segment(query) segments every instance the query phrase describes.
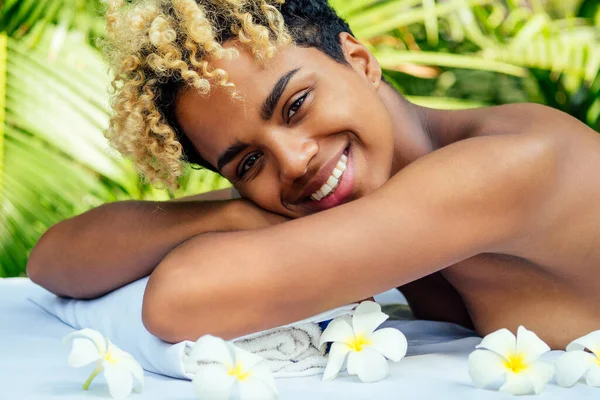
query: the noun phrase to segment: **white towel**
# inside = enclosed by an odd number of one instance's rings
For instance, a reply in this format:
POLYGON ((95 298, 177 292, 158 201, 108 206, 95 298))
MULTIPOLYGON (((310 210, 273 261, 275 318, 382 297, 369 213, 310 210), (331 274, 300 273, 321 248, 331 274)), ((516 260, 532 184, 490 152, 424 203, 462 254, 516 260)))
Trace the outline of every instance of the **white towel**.
MULTIPOLYGON (((261 332, 248 335, 232 340, 234 345, 264 358, 276 378, 308 376, 322 373, 327 365, 327 358, 325 354, 325 346, 319 348, 319 342, 322 331, 319 322, 328 321, 345 314, 351 314, 356 304, 347 305, 295 323, 261 332)), ((197 371, 199 364, 189 360, 188 357, 194 344, 188 344, 184 350, 183 362, 186 373, 193 374, 197 371)))
MULTIPOLYGON (((119 347, 137 359, 145 370, 181 379, 191 379, 196 368, 187 361, 187 355, 195 342, 185 341, 174 344, 167 343, 150 334, 143 325, 141 317, 143 295, 148 279, 143 278, 95 300, 80 300, 60 298, 40 287, 28 298, 33 302, 65 323, 76 329, 90 328, 99 331, 119 347)), ((321 373, 326 365, 326 359, 318 347, 321 330, 318 323, 330 320, 344 314, 351 314, 356 304, 350 304, 295 323, 242 337, 233 341, 235 345, 265 357, 276 377, 289 377, 313 375, 321 373)))

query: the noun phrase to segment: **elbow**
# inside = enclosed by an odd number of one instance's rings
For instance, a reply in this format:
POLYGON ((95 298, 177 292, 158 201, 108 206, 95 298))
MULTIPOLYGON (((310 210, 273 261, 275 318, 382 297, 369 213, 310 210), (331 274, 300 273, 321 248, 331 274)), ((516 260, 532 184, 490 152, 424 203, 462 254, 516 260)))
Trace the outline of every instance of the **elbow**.
POLYGON ((255 292, 246 285, 240 287, 239 281, 223 274, 222 268, 214 268, 214 264, 222 267, 227 261, 223 253, 215 251, 204 238, 191 247, 189 241, 171 252, 157 267, 151 275, 145 290, 142 308, 142 320, 145 327, 151 334, 169 343, 175 343, 187 340, 195 341, 201 336, 209 334, 228 340, 259 330, 254 326, 259 320, 249 317, 257 314, 255 292), (193 257, 194 254, 202 254, 202 258, 193 257), (195 250, 190 254, 189 249, 195 250))
POLYGON ((185 340, 176 327, 170 324, 170 319, 168 315, 163 313, 161 309, 165 309, 161 305, 156 302, 154 298, 146 295, 144 297, 142 309, 142 321, 145 328, 149 333, 166 342, 171 343, 177 343, 185 340))
POLYGON ((33 248, 27 261, 26 268, 26 273, 29 278, 35 283, 41 285, 41 281, 43 280, 44 264, 43 260, 45 259, 42 245, 46 240, 48 235, 52 228, 50 228, 42 235, 36 244, 33 248))
POLYGON ((75 286, 69 284, 69 270, 64 268, 64 264, 55 258, 61 253, 57 252, 58 244, 64 241, 61 237, 63 234, 62 223, 58 223, 49 228, 41 237, 32 250, 28 259, 26 267, 26 272, 29 279, 36 284, 58 296, 76 298, 92 298, 75 286))
POLYGON ((28 259, 26 267, 26 271, 27 275, 31 281, 58 295, 68 295, 59 291, 54 287, 52 278, 56 273, 55 269, 51 263, 51 258, 48 253, 47 249, 49 249, 52 242, 54 242, 53 237, 56 236, 56 225, 54 225, 45 232, 38 241, 32 250, 28 259))
MULTIPOLYGON (((168 294, 166 290, 147 287, 144 294, 142 308, 142 321, 145 328, 148 332, 162 340, 169 343, 177 343, 187 339, 182 334, 178 325, 169 310, 172 306, 173 297, 168 294)), ((148 286, 151 286, 149 281, 148 286)))
POLYGON ((198 323, 204 321, 208 322, 203 314, 203 307, 196 307, 193 314, 189 312, 191 305, 202 301, 197 296, 203 288, 199 288, 192 294, 186 288, 185 276, 181 276, 181 266, 174 267, 171 263, 173 259, 168 257, 155 270, 151 275, 145 290, 142 307, 142 321, 147 331, 162 340, 169 343, 176 343, 186 340, 195 341, 199 337, 210 332, 203 329, 207 325, 198 323))

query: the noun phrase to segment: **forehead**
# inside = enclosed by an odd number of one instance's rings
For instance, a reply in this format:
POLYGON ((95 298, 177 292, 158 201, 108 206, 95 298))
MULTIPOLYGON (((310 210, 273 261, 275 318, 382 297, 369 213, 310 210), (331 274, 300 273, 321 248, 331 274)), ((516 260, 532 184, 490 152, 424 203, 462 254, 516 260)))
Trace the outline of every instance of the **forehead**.
MULTIPOLYGON (((192 88, 186 88, 179 95, 176 103, 175 112, 179 124, 203 157, 214 165, 219 154, 237 139, 242 139, 258 126, 265 124, 260 115, 262 105, 276 83, 281 77, 292 70, 300 68, 294 79, 306 78, 317 73, 324 74, 337 63, 315 48, 303 48, 292 45, 287 46, 279 51, 273 59, 263 65, 256 62, 251 52, 245 47, 233 42, 224 47, 236 46, 240 55, 232 60, 219 60, 210 64, 214 68, 220 68, 227 72, 229 79, 235 86, 236 98, 232 97, 231 91, 221 87, 214 88, 208 96, 202 95, 192 88)), ((280 102, 287 101, 284 94, 280 102)))

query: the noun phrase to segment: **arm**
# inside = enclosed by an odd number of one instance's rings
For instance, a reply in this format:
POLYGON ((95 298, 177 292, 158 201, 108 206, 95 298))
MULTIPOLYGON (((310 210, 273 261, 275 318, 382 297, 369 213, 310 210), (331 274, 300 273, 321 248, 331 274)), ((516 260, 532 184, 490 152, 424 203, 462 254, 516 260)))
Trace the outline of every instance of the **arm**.
POLYGON ((143 318, 147 328, 156 335, 170 342, 196 338, 207 333, 230 338, 298 320, 325 310, 396 287, 430 274, 479 253, 508 251, 514 244, 514 237, 531 233, 553 182, 549 177, 555 172, 557 161, 554 141, 521 135, 507 135, 468 139, 439 150, 415 162, 397 174, 378 190, 360 199, 320 213, 257 231, 210 234, 201 240, 191 239, 180 246, 165 258, 151 276, 144 298, 143 318))
POLYGON ((446 279, 440 271, 411 282, 409 282, 398 288, 406 298, 414 317, 420 319, 449 322, 461 325, 470 329, 474 329, 472 321, 461 296, 457 291, 446 279))
POLYGON ((281 217, 262 211, 243 200, 223 201, 231 196, 231 188, 167 202, 129 201, 110 203, 54 225, 41 237, 28 259, 27 272, 32 280, 58 295, 82 298, 97 297, 151 273, 159 262, 175 247, 190 238, 203 233, 260 227, 276 222, 281 217), (245 218, 238 218, 238 213, 243 213, 245 218))

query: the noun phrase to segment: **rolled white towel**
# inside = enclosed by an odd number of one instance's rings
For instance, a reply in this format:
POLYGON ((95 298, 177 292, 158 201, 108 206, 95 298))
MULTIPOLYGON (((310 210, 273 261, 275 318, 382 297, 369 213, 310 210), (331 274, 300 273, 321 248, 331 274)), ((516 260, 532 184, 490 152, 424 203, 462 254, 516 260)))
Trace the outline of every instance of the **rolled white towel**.
MULTIPOLYGON (((264 358, 276 378, 305 376, 318 374, 323 372, 327 364, 327 358, 325 354, 325 347, 319 348, 319 341, 323 330, 319 323, 329 321, 341 315, 351 314, 356 304, 350 304, 315 316, 298 322, 241 337, 231 341, 234 345, 264 358)), ((195 374, 201 364, 188 359, 194 344, 188 344, 185 349, 182 358, 185 371, 190 374, 195 374)))

